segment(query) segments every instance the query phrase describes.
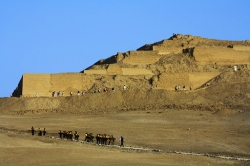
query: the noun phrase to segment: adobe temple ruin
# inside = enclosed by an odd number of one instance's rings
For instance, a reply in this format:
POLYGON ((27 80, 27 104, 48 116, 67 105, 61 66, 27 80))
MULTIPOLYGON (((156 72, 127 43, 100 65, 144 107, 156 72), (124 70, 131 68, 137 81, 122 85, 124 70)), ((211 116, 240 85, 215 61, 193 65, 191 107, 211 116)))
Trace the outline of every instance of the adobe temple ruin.
POLYGON ((64 96, 69 96, 71 91, 75 94, 79 91, 93 92, 94 90, 113 87, 117 90, 121 90, 123 85, 127 85, 129 89, 140 89, 145 90, 155 88, 169 90, 175 90, 176 86, 186 87, 186 90, 194 90, 202 87, 227 70, 249 70, 250 58, 250 41, 236 41, 218 40, 203 38, 195 36, 175 34, 168 39, 151 44, 147 44, 139 48, 135 51, 130 51, 123 53, 119 53, 106 59, 99 61, 90 67, 78 73, 43 74, 23 74, 17 88, 13 91, 13 96, 21 97, 35 97, 37 92, 40 96, 50 97, 53 91, 64 91, 64 96))

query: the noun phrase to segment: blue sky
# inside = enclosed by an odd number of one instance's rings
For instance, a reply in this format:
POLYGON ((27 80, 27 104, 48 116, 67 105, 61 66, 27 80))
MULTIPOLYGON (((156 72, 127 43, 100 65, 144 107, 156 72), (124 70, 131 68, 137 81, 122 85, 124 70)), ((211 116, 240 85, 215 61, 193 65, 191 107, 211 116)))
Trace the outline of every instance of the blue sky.
POLYGON ((250 0, 188 0, 143 0, 139 1, 127 0, 75 0, 71 1, 67 0, 0 0, 0 76, 1 80, 0 85, 0 97, 8 97, 17 86, 23 74, 28 73, 46 73, 79 72, 101 59, 105 59, 119 52, 125 52, 131 50, 135 50, 145 44, 153 43, 170 37, 173 33, 188 34, 209 38, 225 40, 243 40, 250 39, 250 0))

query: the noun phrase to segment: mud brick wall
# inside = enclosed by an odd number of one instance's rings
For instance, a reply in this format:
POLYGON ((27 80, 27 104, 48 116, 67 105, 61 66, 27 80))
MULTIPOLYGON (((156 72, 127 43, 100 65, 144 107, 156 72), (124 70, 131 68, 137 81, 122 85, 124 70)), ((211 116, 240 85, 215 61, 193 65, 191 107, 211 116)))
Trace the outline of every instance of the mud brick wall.
POLYGON ((188 74, 189 78, 190 85, 194 88, 194 89, 199 87, 201 86, 212 79, 220 74, 219 72, 194 72, 195 73, 190 73, 188 74))
MULTIPOLYGON (((214 46, 209 47, 207 46, 205 47, 195 47, 194 52, 193 54, 195 59, 197 62, 206 63, 212 63, 210 64, 217 63, 235 63, 240 64, 245 63, 243 64, 250 63, 250 51, 237 51, 235 49, 226 47, 218 47, 214 46)), ((244 50, 248 49, 244 47, 246 49, 244 50)), ((242 47, 241 50, 243 49, 242 47)))
POLYGON ((49 94, 49 90, 51 85, 50 82, 50 74, 24 74, 23 77, 22 92, 22 96, 25 97, 35 97, 36 95, 37 92, 39 96, 48 96, 49 94))
POLYGON ((122 68, 123 74, 124 75, 153 75, 153 73, 149 70, 145 69, 141 69, 127 68, 122 68))
MULTIPOLYGON (((22 97, 35 97, 37 92, 40 98, 44 96, 48 97, 52 96, 52 92, 64 91, 64 96, 69 96, 72 91, 75 96, 78 91, 89 90, 96 84, 98 79, 100 86, 103 82, 109 82, 114 79, 112 76, 96 75, 89 75, 81 73, 67 73, 63 74, 24 74, 23 77, 22 97)), ((195 73, 178 73, 174 74, 164 73, 160 75, 158 80, 152 82, 154 87, 158 86, 159 89, 174 90, 175 86, 181 85, 181 89, 185 84, 187 91, 191 85, 194 89, 199 87, 219 74, 219 72, 197 72, 195 73)), ((141 86, 145 87, 150 86, 149 81, 153 75, 153 73, 146 69, 140 69, 122 68, 123 75, 116 75, 115 80, 111 86, 118 86, 122 87, 123 84, 129 84, 130 87, 135 89, 141 86), (118 78, 123 78, 123 80, 119 80, 118 78)))
POLYGON ((52 93, 54 91, 58 92, 59 91, 64 91, 66 96, 70 95, 70 92, 72 92, 76 95, 77 91, 87 90, 89 88, 93 85, 93 81, 90 80, 92 80, 91 77, 85 75, 81 73, 75 73, 69 74, 71 73, 68 73, 64 74, 51 74, 51 84, 50 93, 52 93))
POLYGON ((174 47, 160 46, 153 46, 153 49, 158 51, 159 54, 164 55, 173 54, 177 54, 182 53, 183 48, 178 47, 174 47))
POLYGON ((117 65, 109 65, 108 69, 106 70, 84 70, 84 73, 88 75, 96 75, 94 74, 99 75, 97 74, 102 75, 153 75, 152 71, 151 71, 147 69, 143 69, 129 68, 122 68, 117 65))
POLYGON ((162 56, 158 54, 158 51, 130 51, 128 55, 128 56, 125 57, 122 62, 125 63, 134 65, 143 64, 152 64, 158 61, 161 57, 162 56))
POLYGON ((176 40, 164 40, 161 44, 157 45, 154 45, 153 48, 154 51, 158 51, 159 54, 166 54, 164 55, 171 54, 177 54, 182 53, 183 47, 182 49, 182 44, 184 44, 180 41, 176 40))
POLYGON ((184 85, 186 86, 186 90, 189 90, 191 86, 193 90, 199 87, 209 81, 221 73, 217 72, 195 72, 193 73, 180 73, 172 74, 164 73, 159 76, 159 80, 154 82, 153 81, 154 88, 157 84, 158 86, 158 88, 161 89, 174 90, 175 86, 180 86, 182 91, 184 85))
POLYGON ((73 94, 77 94, 77 91, 81 91, 90 89, 94 84, 95 80, 95 78, 96 77, 87 75, 80 73, 66 73, 64 74, 25 74, 23 75, 23 79, 22 96, 25 97, 35 97, 37 92, 39 96, 39 97, 46 96, 52 96, 52 92, 54 91, 56 92, 60 91, 60 92, 64 91, 64 96, 69 96, 71 91, 73 94))
POLYGON ((123 72, 120 66, 113 64, 109 64, 107 71, 107 74, 110 75, 118 75, 118 74, 122 75, 123 73, 123 72))
POLYGON ((187 87, 188 86, 189 88, 191 84, 190 83, 189 78, 187 73, 180 73, 172 74, 164 73, 159 76, 159 81, 158 81, 154 83, 153 83, 155 88, 156 85, 158 85, 158 88, 161 89, 174 90, 175 86, 181 86, 181 90, 184 85, 187 87))
POLYGON ((107 74, 107 70, 103 69, 104 70, 84 70, 84 73, 88 75, 92 75, 93 73, 93 75, 96 74, 102 74, 106 75, 107 74))

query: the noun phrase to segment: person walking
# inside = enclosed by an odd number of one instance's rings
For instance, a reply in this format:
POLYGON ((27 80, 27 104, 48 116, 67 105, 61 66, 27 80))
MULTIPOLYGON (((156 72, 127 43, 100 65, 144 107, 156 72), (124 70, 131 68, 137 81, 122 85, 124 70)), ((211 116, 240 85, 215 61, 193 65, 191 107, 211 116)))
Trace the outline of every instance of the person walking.
POLYGON ((123 146, 124 148, 124 139, 121 135, 120 139, 120 143, 121 141, 120 147, 123 146))
POLYGON ((78 141, 79 135, 77 131, 75 131, 74 136, 75 136, 75 140, 78 141))
POLYGON ((43 133, 44 137, 46 135, 46 131, 44 127, 43 133))
POLYGON ((40 130, 38 132, 38 136, 42 136, 42 131, 39 129, 41 128, 37 129, 40 130))
POLYGON ((33 125, 31 128, 32 135, 34 135, 35 131, 33 125))

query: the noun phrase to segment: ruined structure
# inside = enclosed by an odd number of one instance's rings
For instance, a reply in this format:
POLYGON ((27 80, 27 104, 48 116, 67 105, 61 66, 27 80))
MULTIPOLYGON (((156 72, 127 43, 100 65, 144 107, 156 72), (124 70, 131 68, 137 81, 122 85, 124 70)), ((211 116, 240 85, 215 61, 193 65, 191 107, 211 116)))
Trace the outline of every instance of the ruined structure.
POLYGON ((90 67, 78 73, 44 74, 24 74, 21 79, 16 90, 13 92, 13 96, 34 97, 37 93, 41 96, 51 96, 53 91, 64 91, 65 96, 69 96, 72 91, 74 95, 79 91, 84 91, 93 92, 94 90, 113 87, 118 90, 122 89, 123 85, 127 85, 131 89, 136 89, 147 90, 154 88, 169 90, 175 90, 175 86, 180 86, 182 90, 184 85, 186 90, 194 90, 202 87, 227 70, 234 70, 237 66, 237 70, 249 70, 250 58, 250 41, 236 41, 216 40, 186 35, 175 34, 168 39, 151 44, 147 44, 134 51, 130 51, 123 53, 119 53, 104 60, 99 61, 90 67))

